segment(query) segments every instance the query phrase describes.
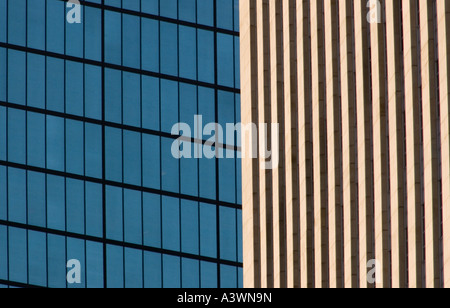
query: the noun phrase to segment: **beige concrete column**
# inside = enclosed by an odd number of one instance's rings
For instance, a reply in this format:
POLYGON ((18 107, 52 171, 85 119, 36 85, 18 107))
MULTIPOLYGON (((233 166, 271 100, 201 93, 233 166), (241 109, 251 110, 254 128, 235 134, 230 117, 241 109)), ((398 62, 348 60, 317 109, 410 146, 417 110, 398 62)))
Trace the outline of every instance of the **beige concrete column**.
POLYGON ((311 1, 311 39, 312 89, 312 122, 313 144, 314 187, 314 229, 315 273, 315 285, 317 288, 329 286, 328 259, 329 255, 328 250, 327 201, 327 169, 326 142, 325 91, 324 82, 325 78, 324 55, 324 31, 323 10, 324 0, 318 0, 316 1, 311 1))
MULTIPOLYGON (((258 82, 258 118, 261 123, 271 123, 270 70, 270 62, 269 17, 269 0, 256 1, 257 35, 258 82)), ((261 249, 261 287, 265 288, 269 288, 273 287, 273 226, 272 205, 272 176, 271 169, 264 169, 265 162, 265 158, 259 155, 260 167, 259 181, 260 189, 260 223, 262 227, 260 229, 261 249)), ((260 139, 260 147, 267 149, 271 149, 271 131, 267 130, 267 137, 260 139)))
POLYGON ((440 260, 440 209, 439 204, 440 200, 439 189, 439 172, 438 149, 438 132, 437 113, 438 109, 437 98, 437 77, 435 67, 435 44, 434 35, 435 31, 434 22, 434 5, 433 1, 423 0, 419 0, 420 24, 421 58, 422 94, 423 138, 424 179, 425 223, 425 265, 426 287, 432 288, 440 286, 441 267, 440 260))
POLYGON ((329 272, 330 270, 329 282, 331 288, 343 287, 342 259, 343 255, 342 242, 342 176, 342 172, 341 161, 342 157, 341 140, 341 114, 339 80, 339 68, 338 57, 339 53, 338 30, 338 0, 325 0, 324 10, 325 42, 325 64, 326 96, 327 141, 328 157, 328 211, 329 233, 329 272))
POLYGON ((421 218, 422 205, 420 152, 421 142, 420 109, 418 77, 419 79, 418 62, 417 37, 418 14, 417 10, 418 6, 417 0, 403 0, 403 28, 404 42, 405 110, 406 134, 407 172, 407 192, 408 200, 407 204, 408 220, 408 247, 409 269, 409 287, 422 287, 422 262, 423 258, 422 253, 423 248, 421 218))
MULTIPOLYGON (((371 31, 372 86, 373 127, 374 195, 374 215, 375 249, 375 258, 380 264, 382 269, 380 272, 382 276, 379 283, 377 283, 377 287, 390 287, 390 283, 389 232, 389 221, 388 200, 389 196, 388 191, 388 181, 389 177, 388 164, 388 132, 386 113, 387 115, 386 82, 385 35, 384 25, 382 21, 381 23, 371 23, 370 33, 371 31)), ((382 7, 384 1, 380 1, 382 7)))
POLYGON ((349 288, 354 288, 358 286, 358 251, 357 192, 357 173, 356 162, 357 158, 356 139, 356 95, 355 86, 356 84, 354 76, 355 72, 353 22, 354 24, 352 1, 348 0, 339 0, 340 46, 341 80, 342 120, 342 141, 343 201, 343 220, 344 278, 344 287, 349 288))
MULTIPOLYGON (((244 286, 248 288, 260 287, 261 276, 260 275, 260 254, 259 249, 260 245, 259 234, 260 225, 259 216, 259 165, 257 160, 252 158, 250 154, 251 149, 244 149, 242 161, 242 170, 244 170, 242 180, 243 186, 242 190, 243 212, 243 244, 244 248, 243 253, 244 267, 243 271, 244 281, 244 286)), ((250 123, 258 123, 258 112, 257 107, 258 103, 257 86, 257 58, 253 56, 256 54, 256 0, 240 1, 240 40, 241 50, 240 54, 241 58, 241 115, 243 124, 250 123)), ((252 145, 256 141, 250 133, 249 135, 243 137, 242 144, 245 145, 248 139, 252 145)))
MULTIPOLYGON (((286 253, 286 210, 285 157, 284 152, 285 140, 284 133, 279 133, 279 162, 278 166, 273 166, 272 171, 273 195, 273 235, 274 253, 274 287, 279 288, 286 287, 287 280, 286 277, 286 268, 287 264, 286 253)), ((283 70, 282 18, 281 1, 269 1, 270 37, 270 55, 271 77, 271 115, 272 119, 271 123, 278 123, 283 130, 284 126, 284 119, 283 70)))
POLYGON ((300 258, 301 288, 309 288, 313 287, 314 275, 313 243, 313 214, 314 206, 313 173, 312 126, 311 111, 312 113, 311 96, 311 72, 310 68, 311 58, 311 43, 309 27, 310 19, 310 1, 306 0, 296 0, 297 8, 297 53, 298 75, 298 89, 299 151, 299 186, 300 208, 300 258))
POLYGON ((358 192, 359 198, 358 202, 359 212, 359 248, 360 280, 360 287, 368 287, 367 275, 368 271, 367 266, 368 261, 374 258, 373 251, 373 191, 372 152, 371 115, 372 111, 370 107, 370 79, 368 34, 367 9, 365 0, 354 0, 355 29, 355 54, 357 123, 358 153, 358 192))
POLYGON ((392 266, 392 287, 397 288, 406 288, 406 251, 407 245, 405 231, 405 182, 404 171, 406 166, 404 156, 405 156, 404 141, 405 136, 403 115, 404 109, 402 85, 402 41, 400 19, 401 15, 400 6, 401 2, 397 0, 386 0, 386 20, 387 48, 387 58, 388 104, 390 155, 390 185, 391 219, 391 244, 392 266))
POLYGON ((300 216, 299 209, 298 156, 298 123, 297 56, 296 0, 286 0, 282 2, 283 6, 283 24, 284 68, 284 86, 285 142, 286 172, 286 226, 287 232, 286 236, 287 246, 287 287, 300 287, 300 245, 299 222, 300 216))
POLYGON ((439 58, 439 77, 440 97, 441 139, 442 177, 443 225, 443 248, 444 254, 443 258, 444 270, 444 286, 450 289, 450 198, 450 57, 450 0, 436 1, 437 7, 439 58))

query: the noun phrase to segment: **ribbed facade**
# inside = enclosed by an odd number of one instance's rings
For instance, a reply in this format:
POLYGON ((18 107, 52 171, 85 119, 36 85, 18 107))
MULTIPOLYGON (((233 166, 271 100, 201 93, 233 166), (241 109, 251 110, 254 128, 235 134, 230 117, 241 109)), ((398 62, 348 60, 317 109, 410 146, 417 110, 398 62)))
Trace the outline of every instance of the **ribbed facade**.
MULTIPOLYGON (((450 287, 450 75, 450 0, 313 0, 247 0, 240 3, 242 123, 279 123, 279 164, 269 171, 261 167, 264 159, 243 158, 244 286, 252 287, 450 287)), ((270 144, 259 137, 260 147, 270 148, 270 144)))

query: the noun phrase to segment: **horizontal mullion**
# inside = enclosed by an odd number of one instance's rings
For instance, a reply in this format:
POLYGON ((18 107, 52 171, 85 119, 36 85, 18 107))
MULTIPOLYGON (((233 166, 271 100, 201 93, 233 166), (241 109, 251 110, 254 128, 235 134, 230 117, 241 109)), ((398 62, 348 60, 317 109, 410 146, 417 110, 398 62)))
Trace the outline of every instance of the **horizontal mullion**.
POLYGON ((28 231, 32 231, 61 236, 99 243, 127 248, 140 250, 174 256, 182 258, 187 258, 196 260, 209 262, 238 267, 242 267, 242 263, 230 261, 198 255, 191 254, 158 248, 118 241, 85 235, 64 231, 52 229, 30 225, 12 222, 4 220, 0 220, 0 225, 8 227, 23 229, 28 231))
POLYGON ((120 188, 154 194, 169 197, 192 201, 195 202, 220 206, 235 209, 242 209, 241 205, 220 201, 183 194, 166 191, 163 190, 128 184, 107 180, 103 180, 100 178, 89 177, 81 175, 64 172, 37 167, 0 160, 0 166, 10 167, 23 170, 30 171, 58 176, 77 180, 84 181, 120 188))
MULTIPOLYGON (((235 36, 239 36, 239 32, 231 30, 204 25, 172 18, 137 11, 106 5, 99 4, 80 0, 80 4, 84 6, 96 8, 135 16, 152 19, 160 21, 173 23, 178 25, 187 26, 199 29, 206 30, 218 33, 226 34, 235 36)), ((67 2, 67 0, 58 0, 60 1, 67 2)))
POLYGON ((0 279, 0 284, 5 285, 10 287, 25 288, 31 288, 42 289, 46 288, 46 287, 29 284, 24 283, 20 283, 12 281, 0 279))
POLYGON ((103 62, 56 53, 38 49, 21 46, 7 43, 0 43, 0 47, 9 49, 51 57, 65 60, 70 61, 106 68, 142 75, 188 84, 223 91, 240 94, 240 90, 235 88, 223 86, 180 77, 148 71, 124 66, 120 65, 103 62))
POLYGON ((148 129, 133 126, 125 125, 113 122, 99 120, 65 113, 34 107, 0 101, 0 106, 31 112, 52 116, 93 124, 101 126, 116 128, 129 131, 150 135, 158 136, 163 138, 167 138, 175 140, 180 140, 193 143, 194 144, 199 144, 211 146, 213 145, 218 147, 220 149, 233 150, 239 152, 241 151, 241 147, 234 146, 220 143, 215 144, 215 143, 207 140, 185 137, 187 136, 174 135, 164 132, 148 129))

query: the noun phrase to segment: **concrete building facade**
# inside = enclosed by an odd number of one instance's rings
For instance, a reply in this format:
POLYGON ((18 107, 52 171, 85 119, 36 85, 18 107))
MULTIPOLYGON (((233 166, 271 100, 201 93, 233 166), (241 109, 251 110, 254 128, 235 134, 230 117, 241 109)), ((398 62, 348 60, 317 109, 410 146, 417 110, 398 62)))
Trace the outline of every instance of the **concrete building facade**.
MULTIPOLYGON (((262 159, 243 158, 243 201, 244 287, 450 287, 450 68, 450 0, 315 0, 248 0, 240 2, 242 123, 280 123, 279 165, 271 170, 261 169, 262 159)), ((271 148, 264 138, 259 138, 260 147, 271 148)))

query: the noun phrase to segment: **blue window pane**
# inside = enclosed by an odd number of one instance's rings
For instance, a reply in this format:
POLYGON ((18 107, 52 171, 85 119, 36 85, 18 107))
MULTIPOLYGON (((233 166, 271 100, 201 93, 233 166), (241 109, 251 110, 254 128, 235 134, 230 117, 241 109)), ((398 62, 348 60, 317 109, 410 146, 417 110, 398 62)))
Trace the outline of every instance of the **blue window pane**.
POLYGON ((234 25, 233 12, 233 0, 219 0, 221 1, 216 1, 217 19, 217 27, 229 30, 233 30, 234 25))
POLYGON ((181 224, 182 252, 193 254, 199 254, 199 207, 197 202, 182 200, 181 203, 181 224))
POLYGON ((233 266, 221 265, 221 288, 237 288, 237 268, 233 266))
POLYGON ((141 10, 142 12, 150 14, 157 15, 159 14, 159 0, 143 0, 145 1, 141 1, 141 10))
POLYGON ((171 256, 167 255, 163 255, 163 287, 166 288, 179 288, 181 287, 180 258, 178 257, 171 256))
MULTIPOLYGON (((142 38, 141 36, 142 44, 142 69, 155 72, 159 72, 159 21, 156 20, 143 18, 141 26, 142 26, 142 38)), ((150 2, 148 1, 144 1, 143 4, 150 2)))
POLYGON ((239 37, 235 37, 234 40, 234 50, 235 54, 234 57, 235 61, 234 65, 235 79, 235 87, 239 89, 240 89, 240 42, 239 37))
POLYGON ((0 219, 2 220, 6 220, 7 214, 7 188, 6 190, 7 184, 6 185, 7 181, 6 167, 4 166, 0 166, 0 219))
POLYGON ((240 27, 239 10, 239 0, 234 0, 234 31, 239 31, 240 27))
POLYGON ((234 50, 234 46, 233 44, 234 40, 233 36, 224 34, 217 33, 217 57, 218 65, 217 69, 218 79, 218 84, 220 85, 232 87, 234 86, 234 59, 233 54, 234 50))
POLYGON ((216 216, 216 206, 209 204, 200 204, 200 255, 215 258, 217 255, 217 251, 216 246, 217 241, 216 216))
POLYGON ((160 129, 160 84, 159 79, 151 77, 146 76, 142 76, 142 124, 143 128, 159 131, 160 129))
MULTIPOLYGON (((123 44, 122 42, 123 50, 123 65, 129 67, 140 68, 140 18, 138 17, 126 14, 123 14, 123 44)), ((129 2, 130 0, 126 1, 129 2)))
POLYGON ((197 23, 209 26, 213 26, 214 24, 214 1, 216 0, 197 0, 197 23))
POLYGON ((91 242, 87 241, 86 244, 86 286, 89 288, 102 288, 104 283, 103 276, 103 246, 101 243, 91 242))
POLYGON ((139 133, 128 131, 123 131, 123 151, 124 155, 123 159, 124 167, 124 182, 128 184, 138 185, 139 187, 141 184, 141 134, 139 133))
MULTIPOLYGON (((198 172, 198 159, 194 158, 184 158, 180 160, 180 167, 181 193, 187 195, 198 196, 198 181, 199 177, 198 172)), ((201 144, 195 142, 194 144, 185 142, 184 145, 185 146, 189 145, 190 150, 192 154, 190 155, 194 155, 194 148, 197 147, 201 150, 201 144)))
POLYGON ((243 284, 243 268, 239 267, 238 270, 238 288, 242 288, 244 287, 243 284))
POLYGON ((26 171, 18 169, 12 168, 8 168, 8 212, 9 216, 8 217, 10 221, 20 223, 26 223, 26 216, 27 212, 26 207, 26 171))
MULTIPOLYGON (((219 159, 219 197, 221 201, 232 203, 236 203, 236 189, 237 191, 236 182, 236 172, 235 168, 236 164, 236 159, 226 158, 224 159, 219 159)), ((225 152, 225 157, 229 157, 233 155, 233 151, 227 150, 225 152)))
POLYGON ((45 174, 41 173, 33 172, 29 171, 27 177, 27 192, 29 197, 28 200, 28 223, 35 226, 44 227, 46 226, 46 197, 45 193, 46 191, 46 187, 45 174))
POLYGON ((102 115, 101 97, 102 93, 101 78, 101 68, 96 66, 85 65, 85 76, 84 83, 85 94, 84 98, 85 104, 85 116, 89 118, 97 119, 101 119, 102 115))
POLYGON ((0 70, 3 74, 0 74, 0 101, 7 101, 6 84, 7 76, 6 72, 7 70, 6 53, 6 49, 2 48, 0 48, 0 70))
MULTIPOLYGON (((83 46, 84 38, 84 34, 83 23, 71 23, 65 22, 65 29, 66 55, 73 56, 82 58, 84 50, 83 46)), ((82 7, 80 7, 82 13, 84 12, 82 7)), ((71 10, 69 9, 66 11, 68 12, 71 10)))
POLYGON ((83 122, 76 121, 67 119, 66 122, 66 172, 75 174, 84 175, 84 137, 84 126, 83 122))
POLYGON ((27 164, 33 166, 44 168, 45 166, 45 115, 40 114, 36 113, 28 112, 27 115, 27 164))
POLYGON ((161 165, 162 185, 162 189, 167 191, 179 193, 179 160, 173 157, 171 149, 172 149, 172 144, 176 141, 172 139, 161 138, 161 165))
POLYGON ((6 154, 7 150, 6 141, 7 134, 6 123, 6 108, 4 107, 0 107, 0 160, 6 160, 6 154))
POLYGON ((236 210, 229 208, 221 207, 220 210, 220 258, 232 261, 236 261, 237 254, 236 247, 237 246, 236 239, 236 210))
POLYGON ((179 63, 179 77, 186 78, 195 80, 197 77, 197 66, 196 33, 196 29, 191 27, 179 26, 179 42, 180 46, 179 63))
POLYGON ((148 252, 144 252, 144 288, 162 288, 162 272, 161 255, 156 253, 148 252))
POLYGON ((204 159, 199 160, 199 171, 200 193, 200 197, 212 199, 216 199, 216 185, 211 185, 211 183, 215 183, 216 179, 216 164, 214 159, 202 158, 204 159))
POLYGON ((60 112, 64 112, 64 60, 48 57, 47 60, 47 85, 46 89, 47 101, 47 109, 54 111, 60 112))
POLYGON ((30 231, 28 233, 28 246, 29 244, 28 259, 29 283, 35 285, 42 286, 46 286, 47 282, 47 272, 46 263, 47 259, 46 250, 46 237, 45 233, 30 231))
POLYGON ((125 237, 125 241, 130 243, 137 244, 142 244, 142 201, 141 192, 137 191, 129 190, 124 190, 124 221, 125 237))
POLYGON ((162 248, 175 251, 180 251, 180 203, 179 199, 168 197, 162 197, 162 228, 163 246, 162 248))
POLYGON ((143 270, 142 272, 143 258, 142 251, 128 248, 125 248, 125 288, 143 288, 143 270))
POLYGON ((5 226, 0 226, 0 279, 5 280, 7 280, 8 276, 8 248, 7 244, 8 242, 7 237, 8 239, 7 227, 5 226))
POLYGON ((45 108, 45 58, 44 56, 28 53, 27 56, 27 105, 32 107, 41 108, 45 108))
POLYGON ((201 288, 217 288, 217 264, 208 262, 201 262, 201 288))
POLYGON ((106 179, 118 182, 122 182, 122 131, 119 129, 107 127, 106 130, 106 179))
POLYGON ((47 116, 47 122, 46 120, 47 127, 46 131, 47 139, 47 168, 60 171, 64 171, 64 161, 65 163, 64 154, 64 133, 65 129, 64 120, 65 119, 51 116, 47 116))
POLYGON ((102 207, 103 203, 102 194, 102 185, 94 183, 86 182, 85 188, 86 194, 86 235, 101 237, 103 232, 103 228, 102 207))
POLYGON ((122 63, 122 48, 121 44, 122 40, 121 32, 122 34, 121 18, 121 14, 107 10, 105 12, 105 40, 104 38, 105 46, 105 61, 111 63, 121 65, 122 63))
MULTIPOLYGON (((119 0, 105 0, 105 5, 110 6, 121 8, 121 2, 123 1, 119 0)), ((127 0, 125 1, 130 1, 128 0, 127 0)))
POLYGON ((85 52, 84 57, 88 59, 99 61, 101 60, 101 11, 98 9, 85 6, 84 9, 85 36, 85 40, 84 44, 85 52))
POLYGON ((199 261, 190 259, 183 258, 182 261, 182 288, 199 288, 200 284, 200 268, 199 261))
POLYGON ((106 229, 107 237, 114 240, 123 241, 123 193, 121 188, 106 186, 106 229))
POLYGON ((161 109, 162 127, 162 131, 170 133, 172 129, 173 125, 178 124, 178 108, 179 104, 178 99, 178 83, 173 81, 161 80, 161 109))
POLYGON ((196 21, 196 0, 179 0, 178 2, 179 8, 179 19, 182 20, 195 23, 196 21))
POLYGON ((160 0, 160 15, 166 17, 177 19, 177 12, 178 14, 177 4, 178 0, 160 0))
POLYGON ((48 286, 51 288, 66 288, 66 264, 67 260, 65 251, 66 251, 66 242, 64 237, 49 234, 47 235, 48 247, 48 251, 47 255, 48 259, 48 286))
MULTIPOLYGON (((125 9, 137 11, 139 11, 140 7, 140 0, 125 0, 127 1, 123 1, 122 6, 125 9)), ((144 0, 143 2, 147 1, 148 0, 144 0)))
MULTIPOLYGON (((177 40, 178 36, 177 30, 178 26, 176 24, 164 22, 160 22, 160 33, 161 53, 160 51, 161 59, 161 73, 176 76, 178 75, 178 44, 177 40)), ((170 2, 167 0, 165 0, 161 2, 163 3, 170 2)), ((170 0, 175 1, 177 0, 170 0)))
POLYGON ((102 174, 102 130, 101 126, 85 123, 85 175, 91 177, 95 177, 100 178, 102 174))
POLYGON ((105 112, 107 121, 118 123, 122 123, 122 74, 120 71, 107 69, 105 71, 105 106, 106 110, 105 112))
POLYGON ((143 224, 144 245, 152 247, 161 248, 161 196, 157 195, 145 193, 143 195, 143 224))
POLYGON ((142 159, 143 169, 143 186, 156 189, 160 189, 161 185, 160 182, 161 174, 161 170, 160 163, 161 165, 160 154, 160 137, 152 135, 142 134, 142 140, 143 144, 142 153, 143 161, 142 159))
POLYGON ((8 1, 8 43, 18 45, 25 46, 26 28, 26 23, 24 22, 26 19, 26 0, 17 0, 13 1, 8 1))
POLYGON ((47 24, 47 50, 53 52, 60 53, 64 53, 64 39, 65 19, 66 15, 65 8, 65 3, 60 1, 53 0, 49 0, 47 3, 47 12, 46 16, 47 24))
POLYGON ((47 175, 47 224, 48 228, 52 229, 61 230, 65 230, 65 220, 66 216, 65 211, 65 180, 64 178, 51 175, 47 175))
POLYGON ((84 234, 85 225, 84 224, 84 215, 85 211, 84 204, 84 182, 67 178, 66 182, 67 204, 67 219, 67 231, 80 234, 84 234))
MULTIPOLYGON (((77 239, 68 237, 67 240, 67 260, 72 260, 72 259, 80 261, 80 272, 81 284, 74 283, 76 284, 68 284, 68 288, 85 288, 86 283, 85 274, 86 265, 85 262, 85 244, 84 240, 77 239)), ((70 268, 66 269, 70 271, 70 268)))
POLYGON ((27 283, 27 231, 23 229, 9 228, 9 280, 22 283, 27 283))
POLYGON ((123 124, 137 127, 141 127, 141 111, 140 107, 141 103, 140 86, 140 75, 124 72, 123 75, 123 124))
POLYGON ((243 261, 243 243, 242 222, 242 210, 237 210, 237 231, 238 253, 238 259, 237 261, 242 263, 243 261))
POLYGON ((12 162, 23 164, 25 163, 26 155, 26 141, 25 118, 25 111, 9 108, 8 111, 8 148, 8 160, 12 162))
POLYGON ((84 115, 83 105, 84 97, 84 91, 83 87, 84 83, 83 76, 84 78, 83 68, 83 64, 78 62, 66 61, 66 84, 66 113, 80 116, 84 115))
POLYGON ((8 102, 16 104, 25 105, 26 97, 26 77, 25 79, 26 69, 25 65, 26 59, 26 54, 22 52, 13 50, 9 50, 8 53, 8 102))
POLYGON ((0 0, 0 42, 2 42, 6 43, 6 39, 7 35, 6 36, 7 28, 7 0, 0 0))
POLYGON ((115 246, 109 245, 107 247, 107 288, 124 288, 124 276, 123 278, 124 270, 124 256, 123 248, 115 246))
POLYGON ((209 31, 202 30, 198 30, 198 48, 197 46, 198 54, 198 80, 204 82, 214 83, 214 36, 213 32, 209 31))

